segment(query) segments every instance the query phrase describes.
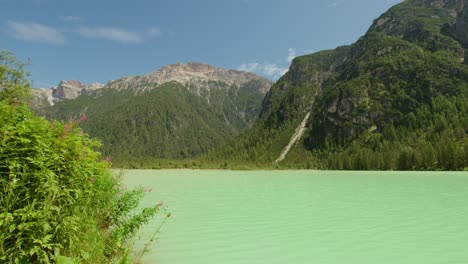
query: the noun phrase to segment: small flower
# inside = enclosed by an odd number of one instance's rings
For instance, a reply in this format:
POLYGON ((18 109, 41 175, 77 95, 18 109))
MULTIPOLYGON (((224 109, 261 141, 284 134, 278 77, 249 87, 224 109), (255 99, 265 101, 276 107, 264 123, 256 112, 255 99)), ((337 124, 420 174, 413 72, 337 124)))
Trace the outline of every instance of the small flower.
POLYGON ((69 124, 65 124, 64 127, 64 132, 67 132, 68 133, 72 131, 72 127, 73 128, 71 123, 67 123, 69 124))
POLYGON ((86 114, 83 113, 78 121, 76 122, 78 125, 86 121, 87 119, 87 118, 86 114))

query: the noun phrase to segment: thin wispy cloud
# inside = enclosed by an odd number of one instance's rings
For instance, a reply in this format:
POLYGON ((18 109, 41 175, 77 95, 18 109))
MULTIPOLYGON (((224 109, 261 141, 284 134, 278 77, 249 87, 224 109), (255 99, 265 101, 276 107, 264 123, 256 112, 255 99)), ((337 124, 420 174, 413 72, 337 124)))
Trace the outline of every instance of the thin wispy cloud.
POLYGON ((56 45, 62 45, 66 43, 64 35, 56 29, 36 22, 27 22, 7 21, 7 24, 10 34, 14 37, 18 39, 29 41, 46 43, 56 45))
POLYGON ((259 68, 260 64, 258 63, 248 63, 244 64, 241 64, 238 68, 238 70, 242 71, 251 72, 256 72, 259 68))
POLYGON ((121 43, 126 44, 136 44, 144 42, 147 38, 159 38, 162 34, 161 30, 156 27, 148 27, 145 31, 137 32, 131 31, 124 29, 113 27, 90 27, 82 26, 78 28, 78 33, 82 36, 87 38, 102 39, 121 43))
POLYGON ((296 49, 292 48, 289 48, 288 51, 288 58, 287 56, 286 61, 290 63, 297 55, 296 53, 296 49))
POLYGON ((61 21, 70 22, 79 22, 84 20, 84 18, 83 17, 73 16, 59 16, 59 18, 61 21))
MULTIPOLYGON (((238 70, 243 71, 262 74, 274 79, 277 79, 284 75, 287 71, 288 73, 288 68, 279 66, 278 64, 272 63, 262 63, 254 62, 252 63, 247 63, 241 64, 238 68, 238 70)), ((286 62, 291 63, 293 59, 297 56, 297 50, 294 48, 289 48, 287 57, 285 59, 286 62)))
POLYGON ((284 68, 280 67, 275 64, 266 64, 262 66, 262 72, 269 76, 271 76, 277 78, 278 78, 285 74, 288 70, 288 68, 284 68))
POLYGON ((329 4, 329 7, 334 8, 339 6, 340 4, 340 2, 333 2, 329 4))
POLYGON ((260 73, 270 77, 276 79, 280 77, 285 74, 288 70, 287 68, 283 68, 278 66, 275 64, 268 63, 264 64, 256 63, 244 63, 246 64, 241 64, 238 68, 238 70, 243 71, 255 73, 260 73))
POLYGON ((122 43, 127 44, 141 43, 144 39, 140 34, 123 29, 111 27, 98 27, 94 28, 88 27, 80 27, 77 32, 84 37, 88 38, 103 39, 122 43))
POLYGON ((161 36, 162 34, 161 30, 159 28, 155 27, 151 27, 147 29, 146 34, 149 37, 153 38, 157 38, 161 36))

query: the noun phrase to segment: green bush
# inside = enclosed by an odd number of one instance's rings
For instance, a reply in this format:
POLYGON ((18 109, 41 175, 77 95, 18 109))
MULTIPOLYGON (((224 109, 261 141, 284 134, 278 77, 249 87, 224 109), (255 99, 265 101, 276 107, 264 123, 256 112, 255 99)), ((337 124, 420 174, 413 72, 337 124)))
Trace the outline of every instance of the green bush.
POLYGON ((79 127, 79 123, 85 120, 62 122, 50 122, 36 115, 27 108, 25 100, 28 89, 22 83, 12 84, 13 79, 21 80, 21 75, 13 76, 9 73, 22 72, 21 66, 12 69, 5 61, 14 61, 14 57, 5 57, 6 53, 1 53, 0 58, 0 224, 0 263, 121 263, 129 252, 128 243, 140 226, 146 222, 159 211, 160 205, 134 212, 143 194, 143 189, 125 191, 118 176, 109 171, 110 161, 101 161, 100 154, 94 150, 101 144, 97 141, 89 138, 79 127))

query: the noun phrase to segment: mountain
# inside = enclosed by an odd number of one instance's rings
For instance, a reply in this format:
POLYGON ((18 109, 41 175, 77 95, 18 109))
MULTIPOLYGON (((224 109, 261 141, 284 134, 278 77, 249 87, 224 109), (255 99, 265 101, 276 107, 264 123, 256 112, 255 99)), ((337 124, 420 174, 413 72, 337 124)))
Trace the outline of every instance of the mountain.
MULTIPOLYGON (((192 62, 185 64, 180 63, 166 66, 158 70, 142 76, 133 76, 111 81, 103 87, 98 86, 94 89, 84 88, 78 85, 68 93, 64 93, 68 99, 52 100, 53 104, 43 112, 50 118, 64 120, 78 120, 85 114, 87 121, 81 124, 85 132, 103 141, 102 153, 113 157, 116 164, 124 166, 132 161, 142 162, 156 158, 185 158, 200 154, 215 146, 223 145, 252 125, 260 112, 262 100, 272 85, 271 81, 250 73, 216 68, 207 64, 192 62)), ((60 94, 57 87, 52 94, 60 94)))
POLYGON ((104 85, 97 82, 87 86, 79 81, 75 80, 70 80, 66 81, 62 80, 56 87, 46 88, 42 88, 32 89, 33 100, 32 100, 31 104, 38 112, 43 113, 51 106, 58 102, 65 100, 74 99, 81 95, 83 95, 90 91, 93 91, 104 87, 104 85))
POLYGON ((454 0, 407 0, 391 8, 375 20, 365 35, 354 44, 295 58, 289 70, 269 91, 262 106, 261 115, 254 126, 232 144, 213 151, 203 158, 209 161, 227 160, 233 163, 248 163, 279 164, 313 168, 344 169, 462 169, 468 166, 468 67, 466 63, 467 11, 468 1, 454 0))

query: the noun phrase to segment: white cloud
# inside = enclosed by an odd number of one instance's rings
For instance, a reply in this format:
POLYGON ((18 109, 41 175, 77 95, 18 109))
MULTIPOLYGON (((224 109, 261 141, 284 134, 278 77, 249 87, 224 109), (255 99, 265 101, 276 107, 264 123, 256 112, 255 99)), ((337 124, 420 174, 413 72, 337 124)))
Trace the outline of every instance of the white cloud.
POLYGON ((279 67, 275 64, 264 64, 261 69, 263 73, 269 76, 273 77, 278 78, 285 74, 288 70, 287 68, 283 68, 279 67))
POLYGON ((286 61, 290 63, 296 56, 296 49, 292 48, 289 48, 288 51, 288 56, 286 60, 286 61))
POLYGON ((118 42, 126 44, 137 43, 143 42, 144 38, 138 33, 133 32, 123 29, 116 28, 110 27, 98 27, 94 28, 86 27, 79 27, 78 32, 84 37, 91 38, 104 39, 118 42))
MULTIPOLYGON (((241 64, 238 68, 238 70, 243 71, 257 73, 265 75, 272 78, 277 79, 285 74, 288 70, 288 68, 285 68, 273 63, 259 63, 256 62, 252 63, 247 63, 241 64)), ((286 59, 285 60, 289 63, 291 63, 293 59, 297 56, 297 50, 294 48, 289 48, 288 51, 288 55, 286 59)))
POLYGON ((62 33, 54 28, 38 23, 34 22, 22 22, 8 21, 7 24, 10 30, 12 35, 16 38, 29 41, 42 42, 57 45, 61 45, 65 44, 66 40, 62 33))
POLYGON ((244 64, 241 64, 238 69, 241 71, 252 72, 256 72, 258 69, 260 65, 258 64, 260 63, 248 63, 244 64))
POLYGON ((156 38, 161 36, 162 34, 162 33, 160 29, 156 27, 151 27, 147 29, 146 34, 149 37, 156 38))
POLYGON ((268 63, 264 64, 256 63, 248 63, 244 64, 241 64, 238 68, 238 70, 243 71, 263 74, 270 77, 274 78, 278 78, 285 74, 288 70, 287 68, 282 68, 278 66, 275 64, 268 63))

